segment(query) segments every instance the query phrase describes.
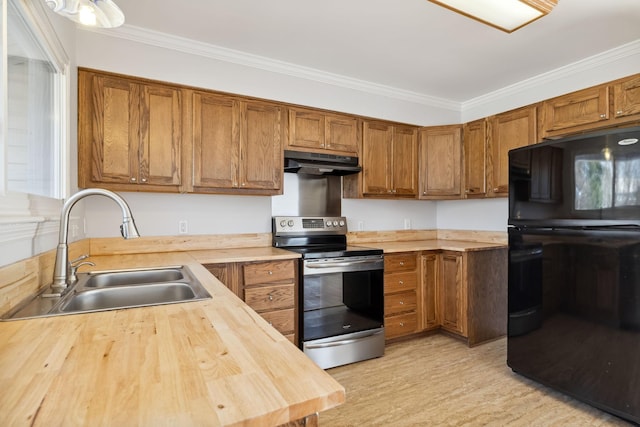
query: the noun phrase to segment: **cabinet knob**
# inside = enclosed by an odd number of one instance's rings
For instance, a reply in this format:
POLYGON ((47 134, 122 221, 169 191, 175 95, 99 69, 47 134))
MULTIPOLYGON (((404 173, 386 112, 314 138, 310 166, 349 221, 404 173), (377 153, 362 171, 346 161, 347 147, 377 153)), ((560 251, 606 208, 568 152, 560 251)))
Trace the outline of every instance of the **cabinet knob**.
POLYGON ((403 285, 404 283, 401 279, 399 282, 400 285, 403 285))
POLYGON ((269 294, 268 297, 269 301, 273 301, 273 297, 272 294, 269 294))
POLYGON ((399 302, 400 305, 404 305, 404 302, 402 301, 399 302))
POLYGON ((622 115, 623 113, 623 111, 619 110, 620 111, 616 111, 616 115, 622 115))
POLYGON ((605 119, 606 118, 606 114, 601 114, 600 117, 601 119, 605 119))
POLYGON ((146 183, 147 181, 147 179, 146 178, 142 178, 141 181, 141 182, 146 183))
POLYGON ((494 192, 498 192, 499 191, 499 187, 498 189, 497 187, 493 189, 494 192))
POLYGON ((271 275, 273 274, 273 271, 268 271, 268 274, 271 275))
POLYGON ((404 262, 402 261, 400 261, 399 265, 402 266, 404 266, 404 262))
POLYGON ((131 177, 130 180, 131 182, 135 182, 136 180, 136 178, 135 177, 131 177))
POLYGON ((245 182, 244 182, 240 185, 244 187, 246 184, 245 182))
POLYGON ((402 328, 404 326, 404 322, 400 322, 399 326, 400 325, 402 328))

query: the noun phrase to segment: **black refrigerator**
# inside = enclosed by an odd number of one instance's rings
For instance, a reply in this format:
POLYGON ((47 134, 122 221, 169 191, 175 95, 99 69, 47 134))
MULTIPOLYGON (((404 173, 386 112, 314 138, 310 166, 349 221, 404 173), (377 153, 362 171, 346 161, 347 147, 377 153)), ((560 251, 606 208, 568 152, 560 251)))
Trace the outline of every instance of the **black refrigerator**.
POLYGON ((507 364, 513 371, 634 423, 640 423, 640 127, 599 132, 546 142, 509 151, 509 203, 508 336, 507 364))

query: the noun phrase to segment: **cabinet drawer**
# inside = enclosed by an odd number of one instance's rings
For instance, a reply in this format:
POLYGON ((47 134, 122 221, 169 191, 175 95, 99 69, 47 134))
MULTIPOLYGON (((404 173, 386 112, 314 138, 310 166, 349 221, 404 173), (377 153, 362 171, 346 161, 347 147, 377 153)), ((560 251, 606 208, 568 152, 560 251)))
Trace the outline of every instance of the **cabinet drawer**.
POLYGON ((293 281, 295 275, 294 260, 288 260, 286 261, 280 261, 264 262, 252 264, 247 264, 243 265, 243 274, 245 287, 258 284, 279 282, 284 281, 293 281))
POLYGON ((250 307, 259 312, 262 311, 267 311, 285 308, 290 308, 294 306, 294 290, 295 288, 293 284, 263 287, 247 288, 245 290, 245 301, 250 307))
POLYGON ((403 314, 385 318, 385 335, 386 339, 390 339, 417 332, 417 314, 414 312, 403 314))
POLYGON ((289 334, 294 332, 295 326, 295 312, 293 308, 289 309, 272 311, 261 313, 261 316, 271 325, 276 329, 283 334, 289 334))
POLYGON ((410 311, 415 311, 417 306, 417 300, 415 291, 409 291, 396 294, 385 295, 385 315, 390 315, 410 311))
POLYGON ((416 272, 408 272, 406 273, 399 273, 385 274, 384 281, 384 293, 393 293, 401 291, 417 290, 417 276, 416 272))
POLYGON ((385 255, 384 260, 384 264, 385 272, 410 271, 414 271, 417 267, 417 259, 416 254, 412 253, 404 253, 398 254, 385 255))

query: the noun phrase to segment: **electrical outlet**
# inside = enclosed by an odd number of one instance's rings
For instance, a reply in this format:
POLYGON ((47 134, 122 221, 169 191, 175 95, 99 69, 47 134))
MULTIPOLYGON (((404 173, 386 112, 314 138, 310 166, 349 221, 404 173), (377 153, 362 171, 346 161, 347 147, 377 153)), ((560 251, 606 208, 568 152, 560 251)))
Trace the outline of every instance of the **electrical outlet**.
POLYGON ((364 229, 364 221, 358 221, 357 224, 357 230, 359 231, 363 231, 364 229))
POLYGON ((412 219, 406 218, 404 220, 404 229, 407 230, 411 229, 411 220, 412 219))
POLYGON ((179 234, 187 234, 188 232, 188 222, 185 220, 180 220, 179 223, 179 234))

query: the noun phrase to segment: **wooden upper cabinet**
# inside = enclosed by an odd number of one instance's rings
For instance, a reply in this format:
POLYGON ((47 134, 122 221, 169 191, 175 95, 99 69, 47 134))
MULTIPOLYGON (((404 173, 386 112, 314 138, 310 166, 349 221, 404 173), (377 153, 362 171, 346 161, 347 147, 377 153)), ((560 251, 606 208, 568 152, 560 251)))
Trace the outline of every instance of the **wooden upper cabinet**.
POLYGON ((426 199, 456 199, 461 198, 461 167, 462 145, 462 126, 457 124, 452 126, 445 126, 422 128, 419 133, 419 198, 426 199))
POLYGON ((204 92, 193 92, 193 191, 198 192, 245 192, 253 194, 276 194, 281 190, 283 167, 282 151, 283 137, 282 109, 279 105, 255 101, 246 101, 232 97, 204 92))
POLYGON ((365 122, 363 126, 363 141, 362 158, 363 170, 361 173, 363 177, 363 195, 381 195, 386 196, 391 193, 392 177, 392 164, 391 157, 393 138, 393 128, 390 124, 374 122, 365 122))
POLYGON ((204 92, 193 92, 193 186, 195 191, 216 188, 232 188, 237 187, 239 152, 240 125, 239 102, 233 98, 204 92))
POLYGON ((240 158, 239 177, 238 181, 241 188, 271 191, 276 194, 282 190, 283 158, 283 110, 280 105, 257 101, 242 101, 241 106, 241 119, 240 158))
POLYGON ((613 85, 614 96, 613 99, 613 113, 615 119, 629 119, 640 120, 640 75, 636 75, 636 76, 623 80, 618 83, 613 85))
POLYGON ((358 142, 359 138, 358 125, 359 120, 355 117, 344 115, 326 113, 321 111, 297 108, 289 108, 289 136, 287 142, 287 149, 320 152, 331 152, 337 154, 356 155, 358 148, 358 142))
POLYGON ((556 138, 579 132, 584 132, 601 128, 611 127, 640 122, 640 73, 632 76, 557 97, 543 102, 541 122, 541 136, 545 138, 556 138))
POLYGON ((508 154, 509 150, 537 143, 537 106, 529 106, 490 117, 488 123, 489 127, 488 150, 488 195, 492 197, 508 197, 508 185, 509 181, 508 170, 508 154))
POLYGON ((97 186, 122 191, 179 191, 181 183, 181 169, 183 132, 182 115, 182 90, 168 86, 79 69, 79 116, 78 137, 79 159, 79 187, 97 186))
POLYGON ((399 197, 416 197, 417 193, 417 169, 418 165, 417 158, 417 128, 410 126, 401 126, 397 125, 393 127, 393 142, 392 157, 393 161, 392 186, 392 195, 399 197))
POLYGON ((464 168, 464 192, 466 198, 474 198, 485 197, 487 191, 486 180, 487 168, 486 164, 487 160, 487 129, 486 119, 481 119, 465 124, 463 128, 463 146, 464 168))
POLYGON ((608 86, 602 85, 554 98, 543 102, 542 111, 543 119, 542 124, 543 137, 547 137, 562 134, 573 128, 582 128, 586 125, 592 126, 609 119, 609 95, 610 91, 608 86))
POLYGON ((408 197, 415 197, 417 193, 417 127, 394 125, 387 122, 364 122, 363 129, 362 158, 363 172, 363 196, 408 197))

